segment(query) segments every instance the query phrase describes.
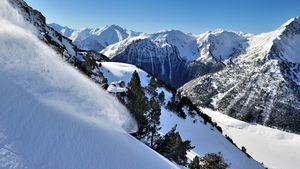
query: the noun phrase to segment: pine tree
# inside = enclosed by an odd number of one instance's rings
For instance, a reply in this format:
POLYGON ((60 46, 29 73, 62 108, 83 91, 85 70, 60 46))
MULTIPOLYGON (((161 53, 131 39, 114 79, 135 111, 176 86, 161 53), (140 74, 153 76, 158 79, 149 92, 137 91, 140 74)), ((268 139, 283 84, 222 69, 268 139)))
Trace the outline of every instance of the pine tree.
POLYGON ((165 95, 164 91, 161 91, 158 96, 159 101, 162 103, 164 103, 165 99, 165 95))
POLYGON ((148 128, 148 134, 149 146, 154 149, 157 141, 158 139, 159 141, 160 137, 159 131, 161 128, 159 127, 160 123, 161 108, 160 105, 157 100, 153 97, 150 100, 150 104, 152 109, 151 110, 148 115, 148 123, 149 121, 148 128))
POLYGON ((188 151, 194 148, 189 140, 183 141, 180 135, 176 130, 177 125, 175 125, 165 136, 158 141, 157 146, 155 150, 170 160, 175 162, 180 165, 186 165, 187 163, 187 156, 186 158, 187 151, 188 151))
POLYGON ((135 70, 129 83, 128 84, 128 90, 127 95, 128 99, 126 105, 126 106, 132 114, 133 116, 136 120, 138 124, 139 128, 137 132, 138 133, 132 134, 139 139, 144 138, 147 132, 148 121, 146 116, 150 108, 148 100, 141 85, 141 82, 138 74, 135 70))
POLYGON ((210 153, 208 154, 207 154, 203 157, 200 159, 201 166, 200 169, 225 169, 229 167, 229 165, 225 162, 221 153, 216 154, 214 153, 210 153))
POLYGON ((156 89, 158 85, 156 80, 154 76, 151 76, 149 84, 149 87, 155 90, 156 89))
POLYGON ((156 80, 152 75, 149 83, 148 88, 148 89, 151 95, 155 97, 159 94, 156 92, 156 90, 158 85, 156 80))
POLYGON ((200 162, 200 160, 198 156, 196 156, 191 162, 188 166, 189 169, 201 169, 200 162))

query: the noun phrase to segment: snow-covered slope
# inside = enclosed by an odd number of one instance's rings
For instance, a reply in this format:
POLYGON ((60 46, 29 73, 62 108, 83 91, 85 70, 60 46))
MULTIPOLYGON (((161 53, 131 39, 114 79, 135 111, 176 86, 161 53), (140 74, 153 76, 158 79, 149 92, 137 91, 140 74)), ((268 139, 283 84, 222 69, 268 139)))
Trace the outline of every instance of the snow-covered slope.
POLYGON ((116 43, 125 39, 139 35, 140 33, 128 30, 125 29, 117 25, 106 25, 105 27, 101 28, 86 28, 78 30, 67 28, 69 27, 64 27, 54 23, 48 25, 58 32, 72 40, 74 44, 75 44, 80 48, 86 50, 93 50, 99 52, 103 49, 112 44, 116 43))
POLYGON ((149 82, 148 80, 147 73, 133 65, 128 64, 124 63, 114 62, 101 62, 101 70, 106 78, 107 78, 109 83, 114 82, 120 81, 121 80, 125 82, 127 84, 130 80, 134 71, 136 71, 138 72, 141 79, 141 85, 143 86, 147 86, 149 82))
POLYGON ((269 128, 261 125, 255 124, 251 124, 240 121, 225 115, 219 112, 213 111, 210 109, 205 108, 201 109, 222 127, 224 133, 230 136, 235 142, 239 147, 245 146, 247 148, 247 152, 251 154, 253 157, 259 161, 263 161, 266 166, 271 169, 298 169, 300 165, 299 156, 300 158, 300 136, 296 134, 289 133, 275 129, 269 128))
POLYGON ((1 0, 0 5, 0 74, 0 98, 1 102, 0 109, 0 168, 11 169, 20 169, 24 168, 37 169, 42 168, 46 169, 99 168, 110 168, 114 169, 123 168, 134 169, 147 168, 151 169, 156 168, 177 168, 173 164, 144 145, 124 131, 134 131, 136 126, 126 109, 114 99, 96 85, 60 59, 56 52, 39 40, 29 27, 28 23, 23 21, 22 16, 5 0, 1 0))
MULTIPOLYGON (((177 123, 177 129, 180 133, 183 139, 191 140, 191 144, 195 147, 192 152, 188 152, 188 157, 191 161, 196 154, 202 156, 207 153, 216 152, 222 152, 226 161, 231 164, 230 168, 233 169, 262 169, 261 164, 251 158, 248 158, 241 150, 237 148, 226 139, 216 128, 209 124, 205 125, 203 120, 201 116, 190 117, 189 114, 185 120, 177 116, 176 112, 173 112, 167 109, 163 106, 160 119, 162 130, 161 128, 161 133, 166 134, 177 123)), ((101 62, 101 69, 106 77, 112 81, 125 81, 126 83, 130 81, 133 72, 135 69, 139 73, 141 80, 142 86, 147 87, 150 80, 150 76, 147 76, 147 73, 136 67, 132 65, 122 63, 112 62, 101 62)), ((165 95, 166 103, 171 99, 172 93, 164 88, 157 88, 157 92, 164 91, 165 95)), ((188 114, 187 111, 184 113, 188 114)))

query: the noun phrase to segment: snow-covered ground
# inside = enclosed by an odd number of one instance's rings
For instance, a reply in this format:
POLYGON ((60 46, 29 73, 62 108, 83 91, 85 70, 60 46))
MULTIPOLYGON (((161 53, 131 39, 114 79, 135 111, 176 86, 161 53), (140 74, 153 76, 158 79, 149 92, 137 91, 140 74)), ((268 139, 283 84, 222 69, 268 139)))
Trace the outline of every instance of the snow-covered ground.
POLYGON ((133 65, 124 63, 114 62, 101 62, 102 68, 101 66, 101 71, 108 80, 109 83, 114 82, 120 81, 121 80, 125 82, 127 84, 130 80, 132 76, 132 73, 136 70, 139 74, 141 81, 141 85, 143 86, 147 86, 149 81, 149 77, 147 77, 147 73, 133 65))
POLYGON ((23 21, 21 16, 12 8, 6 0, 0 0, 0 7, 0 101, 0 168, 7 169, 70 169, 79 168, 90 169, 99 168, 123 169, 159 168, 164 169, 178 168, 173 164, 128 134, 125 130, 132 131, 136 129, 135 123, 125 108, 115 99, 72 67, 62 61, 56 53, 37 38, 33 30, 29 29, 28 24, 23 21))
POLYGON ((171 128, 177 123, 177 129, 184 140, 191 140, 192 145, 195 147, 192 152, 188 153, 188 158, 192 160, 196 155, 203 156, 208 153, 216 153, 221 152, 223 155, 226 162, 230 163, 230 169, 261 169, 263 168, 259 163, 254 160, 249 158, 242 152, 228 141, 221 133, 209 124, 204 125, 202 117, 191 118, 188 115, 186 119, 182 119, 172 112, 164 108, 162 110, 161 121, 162 133, 166 133, 171 130, 171 128), (194 124, 195 118, 196 120, 194 124))
POLYGON ((212 109, 202 108, 203 112, 207 114, 213 118, 213 121, 217 122, 222 128, 224 133, 230 136, 239 147, 245 146, 247 148, 247 152, 254 158, 259 161, 264 163, 268 168, 273 169, 299 169, 300 163, 300 135, 294 134, 271 128, 256 124, 251 124, 247 123, 237 120, 219 112, 210 110, 212 109))

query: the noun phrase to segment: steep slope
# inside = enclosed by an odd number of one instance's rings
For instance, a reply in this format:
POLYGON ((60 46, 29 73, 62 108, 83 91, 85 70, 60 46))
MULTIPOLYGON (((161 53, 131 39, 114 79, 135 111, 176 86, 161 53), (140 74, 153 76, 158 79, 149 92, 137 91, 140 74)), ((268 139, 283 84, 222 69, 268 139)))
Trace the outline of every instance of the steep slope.
POLYGON ((131 169, 150 168, 178 168, 170 162, 130 136, 126 131, 134 131, 136 126, 126 109, 114 99, 96 85, 60 59, 55 52, 38 39, 34 33, 28 27, 28 23, 23 21, 22 16, 5 0, 0 2, 0 69, 0 98, 1 102, 0 109, 0 168, 12 169, 33 168, 55 168, 59 169, 78 168, 126 168, 131 169))
POLYGON ((300 85, 299 81, 300 71, 300 66, 298 58, 300 54, 298 50, 299 41, 300 19, 298 17, 290 20, 278 29, 272 32, 254 36, 249 39, 249 46, 246 50, 246 52, 238 57, 226 62, 227 66, 223 69, 215 73, 202 76, 184 85, 181 90, 184 94, 189 96, 196 104, 203 106, 207 106, 218 110, 232 117, 249 122, 255 122, 261 124, 299 133, 300 131, 300 85))
POLYGON ((58 32, 60 32, 63 36, 67 37, 72 40, 74 44, 75 44, 80 48, 86 50, 91 50, 99 52, 108 46, 123 40, 127 38, 133 37, 139 35, 140 33, 128 30, 125 29, 117 25, 106 25, 105 27, 101 28, 87 28, 79 30, 69 29, 71 28, 61 26, 57 24, 53 23, 48 25, 58 32))
MULTIPOLYGON (((195 147, 192 152, 188 152, 188 158, 191 160, 197 155, 203 156, 207 153, 216 152, 214 153, 220 152, 223 154, 226 161, 231 164, 230 167, 232 169, 237 169, 241 168, 246 169, 262 169, 261 164, 251 158, 250 158, 239 149, 229 142, 212 124, 204 122, 204 119, 199 115, 190 115, 188 111, 188 107, 185 108, 184 112, 187 116, 186 119, 179 117, 176 112, 167 109, 166 105, 162 105, 162 110, 160 118, 161 126, 162 127, 160 131, 162 134, 166 134, 176 123, 178 125, 177 128, 181 135, 183 139, 191 140, 191 144, 195 147)), ((136 70, 141 78, 141 82, 142 86, 147 87, 149 83, 150 79, 150 75, 147 75, 147 73, 140 69, 132 65, 123 63, 113 62, 101 62, 101 70, 108 79, 109 82, 120 81, 125 81, 126 84, 130 81, 133 71, 136 70)), ((172 92, 167 89, 163 87, 158 87, 157 90, 158 93, 164 91, 165 95, 166 103, 170 100, 172 96, 172 92)))

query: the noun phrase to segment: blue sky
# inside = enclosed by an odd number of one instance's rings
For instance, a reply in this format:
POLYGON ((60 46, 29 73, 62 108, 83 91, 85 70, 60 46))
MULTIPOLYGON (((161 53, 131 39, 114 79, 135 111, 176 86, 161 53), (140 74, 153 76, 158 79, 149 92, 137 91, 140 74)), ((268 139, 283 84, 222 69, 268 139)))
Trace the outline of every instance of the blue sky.
POLYGON ((96 27, 102 27, 111 24, 116 24, 126 28, 138 31, 151 33, 166 29, 176 29, 196 34, 219 28, 238 31, 248 32, 256 34, 257 33, 272 31, 289 19, 296 16, 300 16, 300 0, 204 0, 114 0, 25 0, 28 4, 42 12, 46 16, 48 24, 53 22, 73 28, 96 27))

